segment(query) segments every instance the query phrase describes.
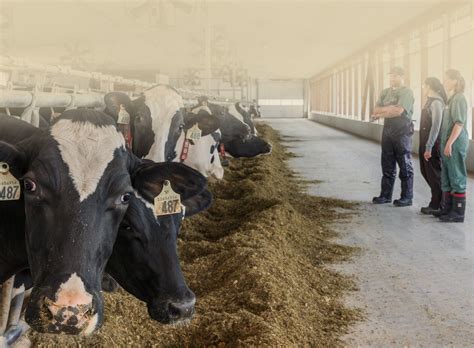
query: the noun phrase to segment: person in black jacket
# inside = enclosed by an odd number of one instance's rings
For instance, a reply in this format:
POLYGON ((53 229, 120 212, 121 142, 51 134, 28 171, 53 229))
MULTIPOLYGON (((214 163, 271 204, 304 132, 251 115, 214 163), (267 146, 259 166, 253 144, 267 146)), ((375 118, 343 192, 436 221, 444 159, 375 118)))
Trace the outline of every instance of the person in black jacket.
POLYGON ((423 87, 423 91, 426 98, 426 102, 422 110, 421 114, 419 138, 419 153, 421 173, 431 189, 431 199, 429 205, 420 209, 422 214, 430 215, 442 208, 441 172, 440 132, 443 118, 443 113, 447 100, 447 96, 443 86, 439 79, 434 77, 430 77, 425 80, 423 87))

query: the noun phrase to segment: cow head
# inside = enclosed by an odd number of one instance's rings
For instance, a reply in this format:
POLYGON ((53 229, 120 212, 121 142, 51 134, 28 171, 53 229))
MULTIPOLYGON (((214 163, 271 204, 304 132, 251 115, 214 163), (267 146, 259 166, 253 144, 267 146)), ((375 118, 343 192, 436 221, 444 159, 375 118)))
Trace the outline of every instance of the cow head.
POLYGON ((153 160, 157 162, 172 161, 176 159, 178 150, 180 144, 177 140, 183 135, 184 121, 182 110, 182 99, 174 89, 168 86, 161 85, 151 89, 137 99, 131 100, 126 94, 119 92, 113 92, 106 95, 104 99, 106 105, 105 112, 117 120, 121 104, 131 116, 132 146, 134 154, 141 158, 145 158, 153 160))
POLYGON ((118 121, 118 116, 122 105, 130 116, 130 127, 132 135, 132 146, 134 154, 140 158, 143 158, 147 156, 155 139, 155 134, 153 130, 153 126, 150 109, 148 107, 145 102, 145 97, 142 96, 132 101, 129 96, 121 92, 113 92, 105 95, 104 100, 106 106, 104 112, 113 117, 116 122, 118 121))
POLYGON ((207 208, 211 204, 212 196, 205 188, 206 182, 205 178, 196 171, 180 163, 160 163, 159 168, 161 178, 150 185, 147 180, 142 183, 144 175, 140 180, 134 182, 135 189, 139 188, 141 193, 136 193, 130 202, 129 208, 121 225, 113 253, 107 266, 107 270, 120 284, 123 288, 141 300, 147 303, 149 313, 152 318, 164 324, 177 323, 191 318, 194 312, 195 295, 187 286, 180 267, 176 244, 181 222, 183 218, 183 213, 156 217, 152 203, 155 196, 160 192, 164 180, 169 180, 174 191, 180 194, 187 217, 207 208))
POLYGON ((219 144, 221 140, 221 133, 219 129, 223 121, 219 115, 213 114, 207 106, 201 106, 192 109, 192 111, 187 113, 185 117, 185 128, 188 129, 197 124, 202 132, 200 139, 191 143, 189 148, 187 157, 183 163, 194 169, 198 170, 202 174, 206 176, 213 176, 218 179, 222 179, 225 171, 222 167, 219 156, 219 144))
POLYGON ((225 149, 228 154, 235 158, 239 158, 244 157, 248 158, 255 157, 262 155, 266 155, 271 153, 272 149, 272 145, 267 142, 263 139, 259 137, 252 135, 249 139, 244 141, 240 140, 236 140, 229 142, 225 143, 225 149))
MULTIPOLYGON (((119 226, 134 194, 131 177, 136 181, 141 179, 140 168, 144 165, 126 150, 123 137, 117 130, 113 119, 103 113, 85 109, 65 111, 47 133, 42 131, 15 145, 0 143, 0 160, 9 164, 14 175, 23 181, 26 219, 26 243, 33 280, 35 286, 26 313, 26 320, 36 331, 53 333, 90 334, 101 324, 103 315, 103 302, 100 293, 100 283, 106 263, 112 251, 119 226)), ((145 181, 154 182, 153 175, 147 175, 145 181)))
POLYGON ((220 129, 223 142, 227 142, 240 139, 241 140, 247 139, 250 135, 251 130, 249 126, 243 122, 243 120, 240 114, 234 110, 236 108, 228 108, 215 104, 209 103, 208 107, 211 111, 213 115, 218 115, 221 119, 220 125, 219 129, 220 129))

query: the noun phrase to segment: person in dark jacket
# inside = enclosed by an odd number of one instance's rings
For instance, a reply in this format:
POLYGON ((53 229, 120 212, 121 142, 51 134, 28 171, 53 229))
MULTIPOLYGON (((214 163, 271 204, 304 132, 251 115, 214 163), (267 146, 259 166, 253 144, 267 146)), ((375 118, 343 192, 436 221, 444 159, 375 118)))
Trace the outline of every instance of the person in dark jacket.
POLYGON ((390 87, 382 91, 373 113, 372 119, 385 119, 384 124, 382 138, 382 171, 381 192, 379 196, 373 198, 372 203, 379 204, 391 203, 396 174, 397 163, 400 169, 399 176, 401 183, 401 198, 394 201, 394 205, 398 207, 412 206, 413 196, 414 172, 411 159, 412 143, 412 136, 414 132, 412 120, 414 101, 413 93, 411 89, 403 85, 404 70, 399 67, 393 67, 390 72, 390 87))
POLYGON ((446 93, 442 84, 436 77, 428 77, 424 83, 423 90, 426 101, 421 113, 419 140, 419 153, 421 173, 431 189, 431 199, 429 205, 420 209, 422 214, 430 215, 440 210, 442 202, 441 177, 440 131, 443 117, 443 113, 447 99, 446 93))
POLYGON ((467 101, 464 95, 465 81, 458 70, 450 69, 445 74, 444 85, 449 97, 447 105, 444 112, 441 130, 442 168, 442 189, 445 202, 445 207, 438 213, 434 215, 439 217, 442 222, 464 222, 466 205, 466 196, 467 174, 466 162, 469 140, 467 129, 467 101))

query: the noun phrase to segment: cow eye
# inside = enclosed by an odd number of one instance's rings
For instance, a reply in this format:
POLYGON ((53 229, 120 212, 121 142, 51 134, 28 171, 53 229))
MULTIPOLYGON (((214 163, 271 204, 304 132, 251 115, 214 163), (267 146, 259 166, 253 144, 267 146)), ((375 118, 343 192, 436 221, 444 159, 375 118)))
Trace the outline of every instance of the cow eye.
POLYGON ((126 193, 121 196, 121 203, 124 204, 128 204, 130 202, 132 195, 131 193, 126 193))
POLYGON ((184 124, 180 124, 179 127, 180 131, 181 130, 183 129, 185 125, 184 124))
POLYGON ((35 182, 30 179, 25 179, 24 182, 24 187, 25 191, 30 192, 35 192, 37 187, 35 182))

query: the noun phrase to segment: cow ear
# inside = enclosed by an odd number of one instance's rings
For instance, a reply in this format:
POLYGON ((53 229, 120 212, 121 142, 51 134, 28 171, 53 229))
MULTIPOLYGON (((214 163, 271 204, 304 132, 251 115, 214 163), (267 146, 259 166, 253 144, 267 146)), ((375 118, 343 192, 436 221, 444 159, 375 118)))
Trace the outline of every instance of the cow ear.
POLYGON ((138 110, 144 106, 145 104, 146 99, 145 96, 140 96, 132 101, 131 103, 133 110, 138 110))
POLYGON ((198 123, 199 128, 202 130, 202 136, 204 136, 212 133, 216 131, 220 128, 220 119, 218 116, 214 115, 205 114, 200 117, 198 123))
POLYGON ((197 171, 181 163, 169 162, 157 163, 146 161, 138 165, 131 176, 133 187, 148 201, 153 202, 154 198, 161 193, 163 186, 163 182, 166 180, 170 181, 172 189, 181 196, 182 201, 186 200, 199 194, 204 190, 207 184, 207 179, 197 171))
POLYGON ((182 202, 186 209, 185 212, 185 217, 189 217, 194 215, 207 209, 211 206, 213 199, 211 192, 206 189, 197 195, 182 202))
POLYGON ((118 115, 120 111, 120 106, 123 105, 126 111, 131 115, 133 114, 132 109, 132 102, 129 96, 124 93, 120 92, 112 92, 105 95, 104 98, 105 107, 104 112, 112 117, 116 120, 118 119, 118 115))
POLYGON ((25 174, 27 166, 27 154, 23 151, 21 147, 12 145, 5 142, 0 141, 0 162, 6 163, 10 167, 10 172, 17 178, 21 178, 25 174))
POLYGON ((220 118, 216 115, 210 114, 204 111, 200 111, 197 115, 192 113, 187 113, 184 118, 185 122, 185 129, 189 129, 197 123, 200 130, 202 131, 201 136, 205 136, 210 134, 216 131, 220 128, 220 118))

